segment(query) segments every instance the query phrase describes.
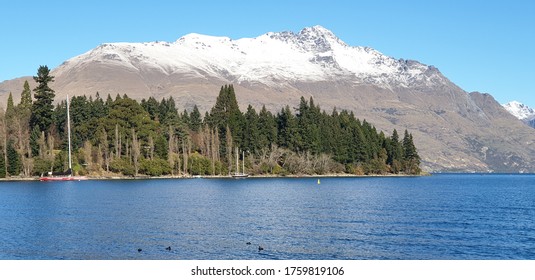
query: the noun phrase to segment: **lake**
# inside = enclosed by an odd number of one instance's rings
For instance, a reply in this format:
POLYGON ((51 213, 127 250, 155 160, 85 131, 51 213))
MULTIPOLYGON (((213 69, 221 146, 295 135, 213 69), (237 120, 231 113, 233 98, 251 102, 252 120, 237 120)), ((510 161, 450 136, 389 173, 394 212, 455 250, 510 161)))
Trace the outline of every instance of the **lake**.
POLYGON ((317 178, 223 179, 181 179, 60 182, 0 182, 0 259, 271 259, 347 259, 351 260, 374 259, 535 259, 535 175, 456 175, 413 177, 322 178, 320 185, 317 178))

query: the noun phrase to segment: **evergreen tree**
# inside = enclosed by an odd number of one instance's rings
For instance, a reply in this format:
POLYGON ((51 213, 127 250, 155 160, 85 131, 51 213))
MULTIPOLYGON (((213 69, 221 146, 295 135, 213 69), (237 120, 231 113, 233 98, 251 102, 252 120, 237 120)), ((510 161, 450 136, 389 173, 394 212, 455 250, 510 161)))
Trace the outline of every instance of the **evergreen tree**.
POLYGON ((160 113, 159 110, 160 105, 157 100, 153 97, 150 97, 147 102, 144 98, 141 102, 141 105, 149 114, 152 120, 160 121, 159 120, 160 113))
MULTIPOLYGON (((21 102, 17 105, 16 110, 20 123, 21 134, 29 134, 30 129, 29 124, 31 113, 32 103, 31 92, 28 81, 25 81, 23 90, 21 93, 21 102)), ((22 142, 27 142, 25 141, 19 141, 22 142)))
POLYGON ((114 101, 111 96, 112 95, 108 94, 105 104, 105 105, 108 109, 108 111, 110 107, 111 108, 114 103, 114 101))
POLYGON ((92 104, 93 116, 98 118, 104 116, 108 114, 109 110, 109 108, 106 103, 100 96, 98 92, 97 91, 96 97, 93 103, 92 104))
POLYGON ((7 156, 7 171, 10 176, 16 176, 20 174, 21 172, 21 160, 20 156, 14 147, 13 141, 9 140, 7 146, 6 150, 7 156))
POLYGON ((35 101, 32 105, 32 110, 30 120, 30 128, 39 127, 40 131, 47 131, 52 123, 53 111, 54 108, 52 104, 55 96, 54 91, 50 88, 48 84, 54 81, 54 77, 50 75, 50 69, 46 66, 40 66, 38 70, 37 76, 33 77, 37 84, 39 85, 34 89, 35 93, 35 101))
POLYGON ((297 151, 299 149, 300 137, 298 131, 297 120, 290 110, 289 106, 287 104, 281 111, 277 116, 277 135, 278 139, 277 142, 278 146, 287 148, 293 151, 297 151))
POLYGON ((13 100, 12 94, 10 91, 8 98, 6 111, 4 116, 5 118, 5 123, 7 135, 7 138, 10 139, 14 140, 15 138, 17 127, 18 121, 17 116, 17 112, 16 112, 13 100))
MULTIPOLYGON (((217 129, 219 135, 219 139, 232 139, 235 144, 240 145, 242 138, 243 115, 239 109, 234 90, 232 85, 228 86, 226 85, 221 88, 215 104, 212 108, 207 122, 211 128, 217 129), (231 135, 227 135, 227 126, 229 131, 233 134, 231 135)), ((220 146, 220 156, 223 158, 230 158, 229 156, 232 152, 232 148, 226 145, 225 141, 221 141, 220 146), (230 148, 231 150, 227 151, 230 148)))
POLYGON ((159 119, 162 126, 167 127, 170 125, 177 127, 183 126, 182 125, 178 111, 176 107, 176 103, 172 97, 167 98, 169 99, 163 99, 159 107, 159 119))
POLYGON ((28 119, 31 113, 32 102, 31 91, 27 79, 24 83, 23 90, 21 93, 21 99, 17 109, 18 109, 19 114, 26 116, 28 119))
POLYGON ((6 167, 5 156, 3 150, 4 149, 0 149, 0 178, 6 178, 7 174, 6 173, 7 165, 6 167))
POLYGON ((154 145, 154 152, 157 158, 158 158, 166 160, 168 159, 168 154, 169 150, 168 148, 169 144, 167 140, 163 134, 159 134, 155 136, 154 145))
POLYGON ((258 140, 257 140, 259 148, 270 148, 271 144, 275 144, 277 141, 277 125, 276 120, 272 113, 267 110, 265 106, 263 106, 258 116, 258 140))
POLYGON ((41 132, 38 126, 35 126, 32 130, 30 134, 30 143, 31 153, 34 157, 39 155, 39 148, 40 150, 39 141, 41 136, 41 132))
POLYGON ((242 149, 254 153, 260 149, 260 143, 258 142, 259 138, 259 127, 258 129, 259 118, 254 108, 250 105, 249 105, 245 114, 245 121, 243 137, 242 149))
MULTIPOLYGON (((189 127, 191 125, 190 120, 189 114, 185 108, 183 112, 180 116, 181 121, 189 127)), ((208 118, 205 118, 205 122, 207 119, 208 118)))
POLYGON ((407 130, 405 130, 403 142, 402 144, 403 148, 403 157, 405 164, 405 172, 411 174, 417 174, 421 171, 419 167, 420 162, 420 158, 416 150, 413 140, 412 134, 409 134, 407 130))
POLYGON ((393 173, 397 173, 401 171, 401 167, 399 166, 403 160, 403 148, 401 142, 400 142, 398 133, 396 129, 394 129, 392 135, 390 139, 386 139, 385 146, 388 155, 387 164, 391 166, 393 173))
POLYGON ((5 114, 6 121, 8 124, 11 123, 16 116, 16 112, 13 99, 12 93, 10 91, 7 102, 7 106, 5 114))
POLYGON ((195 105, 188 119, 189 120, 189 124, 188 124, 190 129, 195 132, 199 132, 201 128, 202 122, 201 115, 197 105, 195 105))

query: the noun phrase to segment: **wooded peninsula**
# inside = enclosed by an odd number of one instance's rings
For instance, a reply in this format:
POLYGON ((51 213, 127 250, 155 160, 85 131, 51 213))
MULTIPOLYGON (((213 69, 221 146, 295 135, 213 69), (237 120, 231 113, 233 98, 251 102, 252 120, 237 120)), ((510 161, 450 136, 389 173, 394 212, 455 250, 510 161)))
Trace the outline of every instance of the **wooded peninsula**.
MULTIPOLYGON (((225 85, 221 89, 213 107, 203 116, 196 105, 190 111, 177 109, 173 97, 159 101, 152 97, 139 102, 124 95, 113 98, 109 95, 103 100, 97 92, 95 97, 75 96, 70 99, 70 109, 73 170, 75 174, 95 177, 184 176, 227 176, 236 171, 236 148, 238 148, 238 160, 243 162, 248 174, 273 176, 342 174, 355 175, 420 174, 420 159, 411 134, 406 129, 402 139, 395 129, 388 137, 365 120, 361 121, 351 111, 333 109, 331 113, 323 112, 311 97, 308 101, 303 96, 297 107, 284 106, 275 114, 263 107, 258 111, 249 104, 245 113, 240 111, 233 86, 225 85)), ((34 79, 37 83, 33 97, 28 82, 24 83, 19 104, 15 106, 11 92, 5 111, 0 109, 0 178, 29 178, 57 171, 67 171, 68 140, 67 133, 67 101, 60 101, 54 106, 55 92, 48 85, 55 80, 47 66, 40 66, 34 79)))

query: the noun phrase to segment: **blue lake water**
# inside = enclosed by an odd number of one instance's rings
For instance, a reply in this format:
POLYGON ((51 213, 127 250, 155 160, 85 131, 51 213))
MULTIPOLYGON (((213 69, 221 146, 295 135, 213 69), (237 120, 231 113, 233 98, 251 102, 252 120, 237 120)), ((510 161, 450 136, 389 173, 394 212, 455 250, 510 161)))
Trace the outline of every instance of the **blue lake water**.
POLYGON ((62 182, 0 182, 0 259, 306 259, 535 259, 535 175, 435 175, 427 177, 322 178, 319 186, 316 178, 247 179, 243 180, 219 179, 145 180, 62 182))

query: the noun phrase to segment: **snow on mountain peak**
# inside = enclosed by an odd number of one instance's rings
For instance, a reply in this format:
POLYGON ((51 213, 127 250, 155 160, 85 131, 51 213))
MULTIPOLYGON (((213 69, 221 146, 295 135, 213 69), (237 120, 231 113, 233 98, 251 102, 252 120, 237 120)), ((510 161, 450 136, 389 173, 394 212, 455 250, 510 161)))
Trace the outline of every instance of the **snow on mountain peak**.
POLYGON ((353 47, 346 44, 329 30, 321 26, 306 27, 296 34, 290 31, 268 33, 255 38, 245 38, 234 40, 227 37, 218 37, 193 33, 185 35, 173 43, 163 42, 137 43, 120 43, 104 44, 63 64, 60 68, 67 68, 93 61, 101 63, 109 63, 126 67, 132 71, 147 71, 147 69, 155 69, 168 75, 179 73, 201 77, 208 75, 235 83, 246 82, 258 82, 271 85, 299 81, 320 81, 350 78, 357 83, 369 82, 382 86, 407 86, 415 82, 432 83, 438 78, 443 79, 439 71, 429 71, 435 69, 414 61, 396 60, 368 47, 353 47))
POLYGON ((517 118, 521 120, 527 120, 535 118, 535 110, 531 108, 524 104, 517 101, 512 101, 502 105, 507 111, 517 118))

